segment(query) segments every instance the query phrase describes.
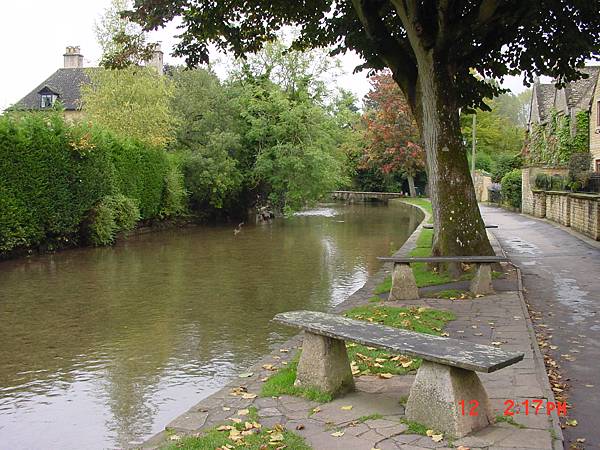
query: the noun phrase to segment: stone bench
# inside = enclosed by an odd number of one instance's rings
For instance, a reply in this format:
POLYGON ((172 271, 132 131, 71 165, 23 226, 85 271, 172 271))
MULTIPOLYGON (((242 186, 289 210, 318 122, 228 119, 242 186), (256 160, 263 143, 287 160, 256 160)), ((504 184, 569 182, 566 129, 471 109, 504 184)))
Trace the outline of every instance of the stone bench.
MULTIPOLYGON (((486 224, 485 227, 487 229, 494 229, 499 228, 498 225, 492 224, 486 224)), ((424 223, 423 228, 428 229, 432 229, 434 228, 433 224, 425 224, 424 223)))
POLYGON ((493 416, 488 397, 476 371, 490 373, 521 361, 525 354, 506 352, 495 347, 471 343, 465 341, 420 333, 352 319, 337 315, 310 311, 293 311, 276 315, 273 320, 282 324, 303 329, 305 333, 300 359, 298 364, 295 386, 312 387, 338 396, 353 389, 354 383, 345 344, 345 340, 387 350, 391 352, 423 359, 410 392, 406 407, 406 418, 420 423, 454 437, 460 437, 490 424, 493 416), (474 404, 478 405, 475 415, 469 415, 470 409, 474 404), (463 399, 465 415, 460 404, 463 399))
POLYGON ((407 300, 419 298, 418 288, 410 264, 413 263, 464 263, 477 265, 477 270, 471 282, 470 290, 476 295, 481 295, 493 293, 491 264, 503 262, 507 262, 508 258, 501 256, 439 256, 437 257, 378 257, 379 260, 385 262, 393 262, 394 266, 392 274, 392 285, 388 300, 407 300))

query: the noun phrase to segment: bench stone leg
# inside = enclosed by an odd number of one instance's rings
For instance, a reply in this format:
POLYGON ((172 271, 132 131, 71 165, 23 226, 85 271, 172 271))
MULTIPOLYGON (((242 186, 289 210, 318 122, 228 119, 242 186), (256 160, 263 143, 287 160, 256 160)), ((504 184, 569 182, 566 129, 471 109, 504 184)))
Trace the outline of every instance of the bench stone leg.
POLYGON ((492 282, 491 269, 491 264, 479 264, 474 277, 471 281, 470 289, 472 293, 477 295, 482 294, 480 295, 490 294, 494 293, 492 282))
POLYGON ((388 300, 392 301, 401 300, 410 300, 419 298, 418 290, 414 276, 409 264, 394 263, 394 266, 392 274, 392 285, 388 300))
POLYGON ((305 332, 300 359, 297 368, 296 386, 316 388, 323 392, 339 395, 354 389, 354 382, 344 341, 316 334, 305 332))
POLYGON ((492 422, 492 414, 489 400, 477 374, 472 371, 431 362, 423 361, 418 371, 406 405, 406 418, 415 421, 455 438, 458 438, 484 427, 492 422), (474 399, 479 405, 476 410, 476 415, 469 415, 474 399), (463 415, 460 403, 463 399, 465 403, 465 414, 463 415))

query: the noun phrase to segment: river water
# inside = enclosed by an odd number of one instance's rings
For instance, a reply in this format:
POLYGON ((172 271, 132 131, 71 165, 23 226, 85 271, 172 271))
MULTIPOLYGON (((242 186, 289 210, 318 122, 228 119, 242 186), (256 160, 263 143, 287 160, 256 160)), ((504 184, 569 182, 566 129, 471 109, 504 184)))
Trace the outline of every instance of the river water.
POLYGON ((164 428, 168 422, 216 390, 295 332, 269 322, 276 313, 297 309, 325 310, 347 298, 381 267, 376 258, 400 247, 418 222, 411 208, 391 202, 389 206, 370 204, 358 205, 324 204, 288 219, 278 219, 270 224, 245 227, 235 236, 232 226, 198 227, 135 236, 111 248, 82 249, 0 263, 0 449, 88 449, 119 448, 141 441, 164 428))

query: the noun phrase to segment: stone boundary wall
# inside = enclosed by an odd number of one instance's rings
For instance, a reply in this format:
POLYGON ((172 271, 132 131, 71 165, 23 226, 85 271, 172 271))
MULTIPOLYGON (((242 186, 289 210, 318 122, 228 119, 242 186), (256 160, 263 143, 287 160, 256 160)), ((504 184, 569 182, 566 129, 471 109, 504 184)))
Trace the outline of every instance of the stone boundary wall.
POLYGON ((568 175, 568 170, 564 168, 540 167, 530 167, 522 170, 522 203, 521 210, 523 213, 533 215, 537 217, 545 217, 545 209, 542 216, 538 215, 541 211, 541 204, 534 204, 534 192, 536 192, 534 185, 534 180, 538 174, 543 173, 550 176, 556 174, 563 176, 568 175), (538 214, 533 213, 536 207, 538 208, 538 214))
POLYGON ((546 218, 571 228, 595 240, 600 241, 600 195, 564 192, 560 191, 544 191, 532 189, 533 181, 538 172, 550 174, 559 173, 556 169, 548 169, 530 168, 523 170, 522 175, 523 186, 522 201, 522 212, 540 218, 546 218))
POLYGON ((571 228, 600 241, 600 195, 576 194, 570 194, 570 224, 571 228))
POLYGON ((532 194, 531 196, 532 200, 531 207, 531 211, 529 214, 539 218, 543 218, 546 217, 546 192, 539 190, 532 190, 532 194))
POLYGON ((569 193, 565 192, 552 191, 548 191, 545 196, 546 200, 546 218, 559 223, 565 226, 570 226, 570 198, 569 193))

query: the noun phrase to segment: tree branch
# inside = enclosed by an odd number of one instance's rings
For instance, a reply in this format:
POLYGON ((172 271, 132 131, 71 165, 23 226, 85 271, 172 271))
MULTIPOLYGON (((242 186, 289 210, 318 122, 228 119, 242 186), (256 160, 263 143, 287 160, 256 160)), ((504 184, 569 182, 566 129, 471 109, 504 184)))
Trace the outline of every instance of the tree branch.
POLYGON ((382 61, 391 69, 395 79, 399 84, 404 92, 413 110, 416 106, 416 92, 417 68, 414 56, 408 49, 406 45, 396 39, 387 28, 379 13, 379 8, 375 6, 367 0, 352 0, 352 4, 369 40, 378 53, 382 61))

